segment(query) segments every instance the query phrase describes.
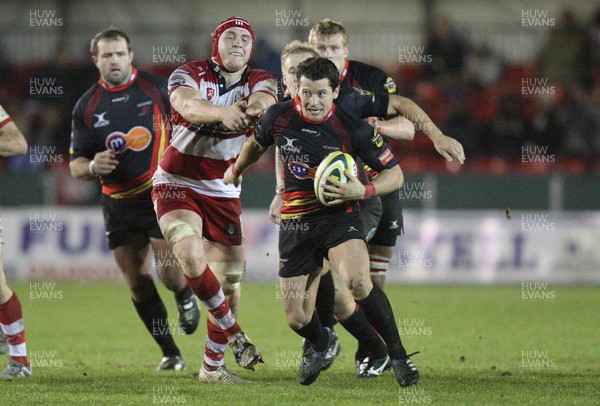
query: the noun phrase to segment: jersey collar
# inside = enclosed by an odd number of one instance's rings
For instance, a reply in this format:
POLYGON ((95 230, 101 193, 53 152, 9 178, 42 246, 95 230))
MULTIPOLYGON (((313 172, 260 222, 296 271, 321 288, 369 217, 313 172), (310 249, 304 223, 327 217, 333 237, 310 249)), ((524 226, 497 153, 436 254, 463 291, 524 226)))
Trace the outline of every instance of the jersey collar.
POLYGON ((101 76, 98 82, 102 88, 110 92, 115 92, 123 90, 129 87, 133 82, 136 78, 138 74, 138 72, 137 68, 133 67, 132 68, 132 72, 130 77, 127 83, 124 84, 116 87, 109 87, 103 80, 101 76))
POLYGON ((303 120, 311 124, 320 124, 330 119, 333 114, 335 110, 335 103, 332 103, 332 106, 329 112, 325 115, 323 119, 319 121, 314 121, 304 117, 302 109, 302 105, 298 95, 292 99, 294 100, 293 101, 294 107, 296 111, 300 116, 303 120))
POLYGON ((346 58, 344 67, 340 74, 340 78, 339 81, 340 83, 343 82, 347 75, 349 66, 349 62, 346 58))

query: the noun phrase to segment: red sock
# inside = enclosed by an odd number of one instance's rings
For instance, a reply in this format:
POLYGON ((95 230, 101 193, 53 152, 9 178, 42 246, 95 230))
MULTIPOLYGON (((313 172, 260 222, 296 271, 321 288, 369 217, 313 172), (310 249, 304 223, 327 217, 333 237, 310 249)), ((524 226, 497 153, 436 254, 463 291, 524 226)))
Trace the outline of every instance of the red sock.
POLYGON ((207 317, 207 341, 205 350, 204 363, 207 369, 215 369, 224 364, 223 360, 228 341, 222 329, 212 323, 207 317))
POLYGON ((23 364, 28 366, 24 327, 24 323, 22 317, 22 312, 21 305, 15 292, 6 303, 0 305, 0 326, 6 337, 9 347, 9 352, 10 358, 23 364))
POLYGON ((242 331, 237 323, 235 317, 231 311, 228 303, 222 290, 219 282, 212 271, 207 265, 204 272, 198 277, 193 278, 186 275, 185 277, 189 286, 214 317, 218 325, 223 331, 227 338, 242 331))

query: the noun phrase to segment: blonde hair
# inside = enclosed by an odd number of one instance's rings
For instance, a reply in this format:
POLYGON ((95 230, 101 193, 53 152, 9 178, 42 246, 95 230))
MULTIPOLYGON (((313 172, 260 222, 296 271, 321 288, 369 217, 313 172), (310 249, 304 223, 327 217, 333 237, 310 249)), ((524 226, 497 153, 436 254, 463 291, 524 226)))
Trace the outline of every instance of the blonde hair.
POLYGON ((286 45, 281 54, 281 64, 283 65, 286 58, 292 55, 297 55, 306 53, 311 55, 313 57, 318 57, 319 55, 313 46, 306 42, 302 42, 298 40, 294 40, 286 45))
POLYGON ((333 35, 341 34, 343 38, 343 45, 347 47, 348 41, 348 36, 347 32, 341 23, 330 19, 324 19, 317 22, 311 29, 309 33, 308 42, 312 45, 314 45, 316 37, 320 37, 327 38, 333 35))

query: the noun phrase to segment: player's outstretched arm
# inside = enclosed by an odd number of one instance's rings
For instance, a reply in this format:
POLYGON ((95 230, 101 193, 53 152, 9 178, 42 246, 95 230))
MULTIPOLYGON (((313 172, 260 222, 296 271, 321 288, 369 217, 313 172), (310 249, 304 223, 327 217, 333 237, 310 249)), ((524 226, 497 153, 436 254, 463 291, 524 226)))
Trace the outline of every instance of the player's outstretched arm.
POLYGON ((276 102, 275 98, 270 94, 262 92, 255 92, 250 95, 248 99, 246 108, 245 113, 255 119, 259 118, 268 107, 276 102))
POLYGON ((378 130, 384 136, 389 139, 404 141, 411 141, 414 139, 415 131, 415 127, 413 123, 404 116, 400 115, 389 120, 381 120, 376 117, 370 117, 366 120, 372 126, 378 130))
POLYGON ((205 124, 219 122, 223 124, 226 128, 236 131, 246 130, 250 122, 250 118, 245 112, 247 105, 246 101, 242 101, 229 106, 220 106, 214 105, 201 98, 197 91, 189 88, 179 87, 172 92, 170 96, 170 101, 173 108, 187 121, 194 124, 205 124))
POLYGON ((461 144, 456 140, 443 134, 440 129, 436 126, 430 118, 418 105, 408 98, 396 95, 390 95, 390 99, 388 109, 388 114, 398 113, 402 114, 411 121, 429 137, 437 151, 448 161, 457 160, 462 164, 465 160, 464 150, 461 144))
POLYGON ((239 186, 242 180, 242 176, 241 175, 244 170, 259 159, 269 149, 257 143, 254 136, 250 136, 247 140, 244 145, 236 162, 227 169, 224 175, 224 183, 239 186))
POLYGON ((106 150, 95 154, 93 161, 83 157, 78 157, 72 160, 69 165, 72 176, 78 179, 85 180, 90 180, 97 176, 109 175, 116 168, 119 163, 113 150, 106 150))
POLYGON ((325 196, 337 199, 329 203, 332 205, 338 204, 344 201, 369 199, 374 196, 386 195, 396 190, 402 186, 404 180, 402 171, 399 164, 391 168, 382 170, 372 183, 364 186, 357 177, 353 175, 346 169, 345 174, 348 179, 347 183, 342 183, 331 177, 326 178, 331 183, 324 186, 327 191, 323 192, 325 196))
POLYGON ((25 138, 13 121, 10 121, 0 128, 0 157, 9 157, 17 155, 24 155, 27 151, 28 144, 25 138))

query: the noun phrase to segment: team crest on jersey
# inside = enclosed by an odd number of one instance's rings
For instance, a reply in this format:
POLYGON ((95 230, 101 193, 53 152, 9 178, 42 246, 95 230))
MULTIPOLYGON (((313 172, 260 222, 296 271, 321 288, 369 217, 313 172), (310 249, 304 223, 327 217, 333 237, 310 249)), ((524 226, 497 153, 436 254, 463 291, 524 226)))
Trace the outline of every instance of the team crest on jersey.
POLYGON ((391 77, 387 77, 386 81, 384 85, 384 86, 390 94, 396 93, 397 89, 395 82, 391 77))
POLYGON ((144 150, 150 145, 152 137, 150 131, 146 128, 141 126, 137 126, 133 128, 126 134, 117 131, 109 134, 105 142, 106 149, 111 149, 118 153, 122 153, 129 149, 138 152, 144 150))
POLYGON ((207 100, 211 101, 214 96, 214 89, 210 87, 207 90, 207 100))
POLYGON ((383 146, 384 142, 383 138, 379 132, 378 133, 377 129, 374 129, 374 135, 371 141, 375 146, 379 148, 383 146))
POLYGON ((314 179, 315 171, 316 173, 316 168, 311 168, 304 162, 295 161, 288 163, 288 168, 293 175, 298 179, 304 180, 305 179, 314 179))
POLYGON ((103 117, 107 114, 107 112, 103 112, 99 114, 94 114, 94 115, 98 120, 97 122, 92 125, 94 126, 92 127, 97 128, 109 125, 110 123, 111 122, 103 117))

